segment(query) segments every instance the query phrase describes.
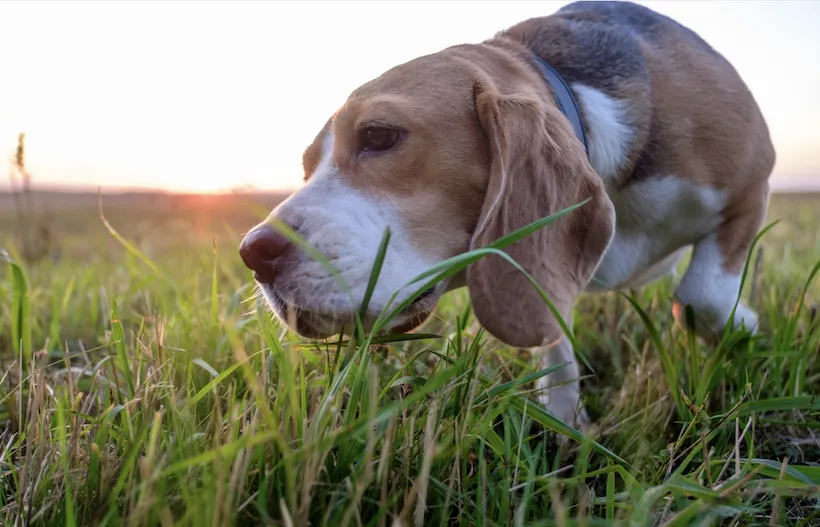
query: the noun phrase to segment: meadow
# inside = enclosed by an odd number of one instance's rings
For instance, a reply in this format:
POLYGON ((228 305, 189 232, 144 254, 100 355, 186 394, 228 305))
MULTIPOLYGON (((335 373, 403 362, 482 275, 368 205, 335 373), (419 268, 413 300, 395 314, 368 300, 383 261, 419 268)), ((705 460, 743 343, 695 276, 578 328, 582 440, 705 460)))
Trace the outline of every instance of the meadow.
POLYGON ((820 277, 820 194, 780 194, 772 197, 766 231, 750 255, 743 295, 762 318, 759 335, 727 334, 719 345, 709 346, 673 324, 670 299, 675 282, 671 277, 643 290, 583 297, 576 308, 574 331, 583 373, 582 394, 594 425, 587 437, 567 428, 535 404, 534 381, 540 374, 521 351, 504 347, 481 330, 472 316, 466 290, 448 294, 432 318, 413 334, 302 341, 273 320, 255 296, 252 282, 236 251, 243 232, 265 217, 279 196, 103 196, 101 217, 96 195, 76 196, 35 194, 36 215, 19 218, 8 195, 0 198, 0 321, 0 524, 5 525, 140 525, 183 526, 590 525, 820 525, 820 277), (38 243, 24 247, 23 232, 38 243))

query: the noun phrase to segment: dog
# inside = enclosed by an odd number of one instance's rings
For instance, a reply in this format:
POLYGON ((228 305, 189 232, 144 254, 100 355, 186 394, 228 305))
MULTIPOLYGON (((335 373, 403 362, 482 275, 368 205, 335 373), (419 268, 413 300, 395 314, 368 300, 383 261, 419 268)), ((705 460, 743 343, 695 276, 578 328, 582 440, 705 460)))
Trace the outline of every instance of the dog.
MULTIPOLYGON (((767 124, 750 90, 730 63, 693 31, 651 9, 628 2, 572 2, 551 15, 521 22, 480 43, 456 45, 399 65, 357 88, 323 127, 302 155, 306 184, 273 210, 270 217, 291 228, 338 270, 338 277, 267 221, 255 226, 241 241, 240 254, 273 311, 302 337, 329 337, 351 323, 367 288, 369 276, 386 227, 393 233, 363 322, 368 327, 382 310, 406 300, 420 285, 407 283, 441 261, 488 244, 521 227, 582 202, 581 206, 504 250, 538 282, 571 329, 573 305, 580 294, 642 287, 674 272, 685 251, 692 247, 691 260, 674 293, 673 316, 684 325, 686 305, 692 307, 699 336, 714 340, 732 319, 733 327, 757 332, 758 315, 743 303, 736 305, 746 256, 765 216, 775 155, 767 124)), ((580 399, 579 370, 571 346, 555 316, 528 278, 502 257, 491 254, 421 294, 386 327, 393 332, 408 331, 423 323, 446 291, 467 286, 476 317, 490 334, 510 346, 529 349, 543 367, 566 362, 570 364, 538 380, 540 402, 555 416, 584 431, 589 421, 580 399)))

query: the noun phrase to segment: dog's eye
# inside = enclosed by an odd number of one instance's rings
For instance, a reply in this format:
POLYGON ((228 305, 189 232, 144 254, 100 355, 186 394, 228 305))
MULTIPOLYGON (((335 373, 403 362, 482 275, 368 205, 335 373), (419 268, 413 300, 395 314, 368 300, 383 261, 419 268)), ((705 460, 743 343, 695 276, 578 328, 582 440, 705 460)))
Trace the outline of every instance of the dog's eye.
POLYGON ((382 126, 369 126, 361 129, 359 140, 361 151, 378 152, 385 151, 393 147, 399 139, 399 132, 394 129, 382 126))

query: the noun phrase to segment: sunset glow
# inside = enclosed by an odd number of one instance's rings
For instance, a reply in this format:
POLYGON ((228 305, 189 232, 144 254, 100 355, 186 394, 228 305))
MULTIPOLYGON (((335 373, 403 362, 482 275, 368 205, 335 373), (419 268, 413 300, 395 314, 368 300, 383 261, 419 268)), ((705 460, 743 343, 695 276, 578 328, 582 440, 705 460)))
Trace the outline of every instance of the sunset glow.
MULTIPOLYGON (((566 2, 208 2, 0 2, 0 149, 6 160, 12 156, 18 132, 27 132, 28 166, 38 184, 111 189, 129 187, 205 192, 248 186, 260 189, 292 189, 302 184, 301 153, 333 111, 342 104, 351 90, 392 66, 457 43, 478 42, 523 19, 550 14, 566 2)), ((820 2, 669 1, 643 3, 673 17, 698 32, 732 62, 750 86, 766 115, 779 154, 774 183, 787 185, 820 183, 820 135, 816 131, 820 108, 820 2)), ((8 187, 3 175, 0 190, 8 187)))

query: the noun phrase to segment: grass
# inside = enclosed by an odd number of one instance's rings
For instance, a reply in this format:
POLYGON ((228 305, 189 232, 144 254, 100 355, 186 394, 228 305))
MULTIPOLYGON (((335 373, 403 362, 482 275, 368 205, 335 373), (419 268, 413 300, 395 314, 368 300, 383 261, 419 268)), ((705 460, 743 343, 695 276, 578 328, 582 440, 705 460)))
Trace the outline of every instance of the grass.
POLYGON ((595 371, 584 368, 583 395, 595 428, 589 436, 558 443, 554 436, 573 433, 535 404, 533 380, 540 375, 522 352, 504 347, 481 331, 472 316, 466 290, 448 294, 431 320, 414 335, 306 342, 285 331, 256 300, 249 275, 236 254, 240 234, 264 216, 272 203, 246 197, 119 200, 104 209, 110 232, 98 215, 95 201, 52 210, 52 228, 60 241, 48 259, 24 265, 16 252, 13 218, 0 212, 0 245, 7 250, 6 273, 0 275, 0 519, 3 525, 488 525, 820 525, 820 321, 817 317, 820 279, 810 280, 820 258, 820 196, 774 196, 767 221, 781 220, 763 236, 750 262, 744 295, 763 318, 758 337, 727 333, 718 346, 707 346, 673 325, 671 311, 672 278, 642 290, 581 298, 573 324, 579 351, 595 371))

